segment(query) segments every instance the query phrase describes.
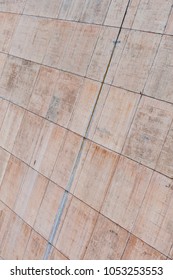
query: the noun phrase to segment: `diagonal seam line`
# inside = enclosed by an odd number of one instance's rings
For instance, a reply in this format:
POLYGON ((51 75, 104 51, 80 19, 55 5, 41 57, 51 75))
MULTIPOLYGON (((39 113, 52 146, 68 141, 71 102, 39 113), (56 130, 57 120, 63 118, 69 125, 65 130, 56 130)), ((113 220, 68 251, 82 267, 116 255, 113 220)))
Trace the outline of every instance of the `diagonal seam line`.
POLYGON ((112 61, 113 56, 117 45, 118 40, 120 36, 125 18, 130 4, 131 0, 129 0, 127 4, 126 8, 116 39, 114 42, 114 44, 110 58, 100 87, 94 106, 87 126, 86 131, 84 136, 77 156, 74 164, 70 178, 67 184, 67 187, 64 193, 59 207, 53 225, 45 252, 43 258, 45 260, 47 260, 51 251, 52 245, 54 241, 59 225, 61 221, 61 218, 63 214, 66 204, 68 198, 68 194, 71 188, 78 165, 80 161, 85 142, 87 138, 94 115, 97 104, 100 97, 105 80, 112 61))

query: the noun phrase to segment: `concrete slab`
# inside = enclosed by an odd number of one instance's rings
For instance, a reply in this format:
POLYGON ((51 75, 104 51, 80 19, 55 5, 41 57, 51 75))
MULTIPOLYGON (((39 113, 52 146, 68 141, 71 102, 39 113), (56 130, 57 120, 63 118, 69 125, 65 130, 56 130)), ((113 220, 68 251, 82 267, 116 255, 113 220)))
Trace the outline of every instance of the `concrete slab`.
POLYGON ((94 259, 101 260, 99 259, 106 260, 113 260, 120 259, 126 244, 129 234, 127 231, 120 227, 103 216, 99 215, 95 228, 85 254, 84 259, 90 260, 94 259))
POLYGON ((155 168, 159 156, 166 138, 168 132, 172 122, 173 114, 173 108, 171 104, 167 104, 163 102, 146 97, 142 97, 141 101, 136 114, 124 147, 123 154, 139 162, 140 163, 152 168, 155 168))

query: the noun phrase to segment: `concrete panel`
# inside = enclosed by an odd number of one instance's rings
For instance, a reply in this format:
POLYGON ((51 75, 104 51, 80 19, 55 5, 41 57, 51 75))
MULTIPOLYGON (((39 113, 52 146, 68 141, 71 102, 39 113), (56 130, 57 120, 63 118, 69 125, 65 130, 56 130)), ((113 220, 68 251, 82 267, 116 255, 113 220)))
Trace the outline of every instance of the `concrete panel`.
POLYGON ((22 160, 27 163, 30 163, 38 138, 40 134, 43 123, 43 121, 40 117, 36 116, 29 112, 26 112, 24 116, 19 130, 16 139, 14 146, 12 151, 14 155, 22 160))
POLYGON ((7 12, 18 13, 22 13, 25 5, 26 0, 4 0, 0 2, 0 11, 7 12))
POLYGON ((95 228, 85 254, 84 259, 92 260, 101 260, 99 259, 106 260, 104 259, 111 260, 120 259, 126 244, 129 234, 127 231, 120 227, 103 216, 99 215, 95 228))
MULTIPOLYGON (((34 225, 34 229, 45 238, 48 240, 49 237, 55 220, 56 215, 60 206, 60 203, 63 196, 64 191, 58 186, 51 182, 50 181, 44 196, 37 216, 36 221, 34 225)), ((65 214, 66 210, 67 212, 68 205, 70 201, 70 197, 69 196, 68 202, 65 208, 65 210, 61 218, 62 223, 63 222, 65 214)))
POLYGON ((132 235, 131 235, 124 253, 122 259, 125 260, 164 260, 167 258, 159 252, 157 251, 141 240, 132 235))
POLYGON ((46 188, 48 184, 48 180, 44 177, 39 174, 35 171, 33 169, 29 168, 23 181, 17 196, 14 208, 14 210, 25 222, 33 227, 37 214, 39 209, 46 190, 46 188))
POLYGON ((161 174, 155 173, 150 184, 137 219, 133 233, 138 237, 162 253, 168 255, 172 247, 173 241, 173 237, 172 233, 173 229, 173 219, 172 215, 173 207, 173 199, 172 180, 169 179, 161 174))
POLYGON ((86 0, 83 9, 80 19, 80 21, 90 23, 103 24, 104 21, 107 14, 108 9, 111 2, 111 0, 101 0, 103 1, 98 0, 92 1, 94 0, 86 0))
POLYGON ((69 121, 68 128, 73 131, 79 134, 84 136, 87 131, 91 116, 94 108, 101 84, 97 82, 86 79, 85 78, 83 85, 80 90, 79 95, 75 104, 73 112, 69 121))
POLYGON ((128 132, 130 128, 134 115, 136 111, 140 96, 137 94, 120 89, 119 88, 111 87, 108 94, 102 102, 96 108, 97 114, 101 115, 98 119, 94 116, 91 127, 91 131, 95 127, 94 135, 92 131, 89 136, 96 142, 108 148, 117 152, 121 152, 128 132))
POLYGON ((150 169, 146 168, 135 162, 121 156, 114 174, 109 188, 101 210, 101 213, 119 225, 131 232, 133 228, 143 200, 150 181, 152 175, 152 171, 150 169))
POLYGON ((0 202, 0 255, 2 255, 2 247, 4 240, 4 238, 7 234, 9 230, 9 226, 8 228, 10 218, 11 216, 11 211, 1 200, 0 202))
POLYGON ((173 19, 173 10, 171 10, 171 11, 168 22, 167 21, 167 25, 165 31, 166 34, 173 35, 173 23, 172 25, 173 19))
POLYGON ((72 21, 79 21, 80 18, 83 10, 84 10, 84 7, 86 0, 63 0, 60 11, 57 18, 72 21))
POLYGON ((34 84, 36 80, 39 69, 39 65, 33 63, 25 60, 10 56, 9 56, 7 60, 0 80, 0 84, 1 96, 21 106, 26 108, 30 99, 31 94, 34 84))
POLYGON ((63 188, 66 188, 67 184, 70 179, 71 174, 77 157, 80 149, 82 138, 77 135, 76 135, 71 132, 67 132, 66 136, 65 136, 63 145, 59 154, 56 161, 53 172, 50 179, 63 188))
POLYGON ((71 22, 59 21, 55 21, 54 23, 54 27, 53 31, 43 62, 46 65, 54 67, 61 69, 63 57, 64 57, 66 49, 68 48, 70 39, 72 36, 76 26, 76 23, 71 22))
POLYGON ((118 156, 92 143, 89 149, 80 174, 74 191, 74 195, 86 203, 93 208, 99 211, 104 199, 116 166, 118 160, 118 156))
POLYGON ((7 55, 3 53, 0 53, 0 77, 1 77, 4 67, 7 57, 7 55))
POLYGON ((89 241, 96 222, 97 214, 97 212, 92 209, 82 202, 78 200, 75 198, 73 198, 70 205, 65 219, 60 232, 58 240, 56 244, 56 248, 66 256, 69 258, 78 259, 82 259, 85 252, 86 247, 89 241))
POLYGON ((173 159, 172 155, 173 149, 173 125, 172 123, 169 131, 167 135, 162 149, 156 166, 156 170, 172 178, 173 178, 173 159))
POLYGON ((45 117, 48 110, 49 106, 52 96, 56 83, 57 79, 59 75, 59 71, 46 67, 41 66, 40 69, 32 94, 28 107, 28 109, 38 115, 45 117))
MULTIPOLYGON (((15 30, 17 26, 19 20, 19 16, 14 14, 8 13, 1 13, 0 11, 0 27, 1 25, 0 33, 0 51, 8 53, 10 49, 12 37, 15 30)), ((1 7, 2 3, 0 3, 0 9, 1 11, 1 7)))
POLYGON ((113 50, 114 45, 114 41, 116 40, 118 34, 118 30, 117 28, 107 27, 103 27, 102 29, 98 40, 93 54, 91 60, 90 64, 87 71, 87 77, 100 81, 102 81, 107 68, 111 54, 113 50))
MULTIPOLYGON (((118 41, 116 42, 116 46, 109 66, 107 65, 108 66, 108 70, 105 79, 105 83, 112 84, 114 79, 115 74, 121 58, 128 38, 129 36, 129 30, 123 29, 122 29, 121 33, 120 33, 118 41)), ((113 39, 114 43, 117 38, 115 38, 113 39)))
POLYGON ((39 16, 45 17, 56 18, 60 9, 61 5, 63 1, 64 0, 36 0, 38 1, 32 0, 26 0, 26 6, 25 4, 24 14, 39 16))
POLYGON ((13 156, 12 155, 8 161, 8 166, 7 164, 6 169, 3 180, 2 181, 0 189, 0 197, 1 201, 2 201, 12 209, 14 208, 14 205, 17 198, 20 187, 25 177, 28 167, 24 163, 17 159, 13 156))
MULTIPOLYGON (((136 13, 132 27, 133 29, 137 29, 147 31, 159 33, 163 33, 166 23, 167 23, 168 17, 172 7, 172 1, 170 0, 165 0, 164 2, 160 0, 142 0, 137 8, 137 13, 136 13)), ((134 0, 134 1, 136 5, 136 0, 134 0)))
POLYGON ((1 251, 0 251, 3 258, 7 260, 11 260, 13 259, 15 260, 22 259, 26 248, 27 243, 29 239, 31 232, 31 228, 18 217, 13 213, 12 212, 9 220, 8 229, 8 230, 3 238, 3 242, 1 245, 1 251), (10 225, 10 229, 9 231, 9 227, 10 225))
MULTIPOLYGON (((146 81, 154 59, 161 39, 161 35, 136 31, 131 30, 130 32, 123 51, 121 55, 120 61, 118 56, 117 58, 119 62, 116 69, 114 66, 114 76, 113 85, 127 89, 136 92, 141 92, 143 89, 146 81)), ((120 44, 125 44, 121 40, 120 36, 120 44)), ((114 55, 116 57, 116 49, 114 55)))
POLYGON ((1 99, 0 100, 0 129, 2 125, 7 111, 9 103, 8 101, 1 99))
POLYGON ((42 125, 42 129, 35 147, 34 153, 32 157, 31 164, 32 167, 37 170, 45 176, 49 178, 51 175, 57 158, 62 146, 65 134, 65 130, 62 128, 58 126, 47 121, 43 121, 45 122, 42 125))
POLYGON ((137 12, 138 7, 141 1, 142 0, 131 0, 129 4, 129 8, 128 8, 126 16, 124 20, 123 27, 126 28, 131 28, 133 24, 135 16, 137 12))
POLYGON ((75 29, 70 41, 69 40, 70 46, 70 48, 66 48, 65 51, 62 63, 62 69, 66 71, 70 71, 70 72, 84 76, 85 76, 89 64, 96 44, 99 36, 100 30, 101 30, 99 25, 91 25, 79 24, 78 22, 75 29))
POLYGON ((11 152, 13 148, 17 134, 21 124, 24 114, 25 111, 21 108, 11 103, 10 103, 7 110, 2 126, 0 130, 0 146, 4 148, 8 151, 11 152))
POLYGON ((12 41, 12 45, 10 50, 10 54, 27 59, 28 60, 34 61, 40 63, 41 63, 44 57, 51 35, 53 31, 54 21, 51 20, 34 17, 26 16, 22 16, 17 27, 12 41))
POLYGON ((9 157, 10 159, 10 154, 6 152, 6 151, 1 148, 0 149, 0 168, 1 166, 0 171, 0 187, 3 180, 6 169, 8 163, 9 157))
POLYGON ((83 93, 81 93, 81 88, 83 84, 84 80, 83 78, 75 75, 64 72, 59 72, 59 75, 57 79, 56 84, 52 93, 52 96, 48 105, 48 107, 46 117, 47 119, 65 127, 67 127, 71 118, 73 112, 77 101, 79 96, 83 93))
POLYGON ((173 47, 172 49, 173 42, 173 38, 170 36, 163 36, 158 52, 150 73, 146 86, 144 90, 144 94, 159 99, 173 103, 173 96, 172 92, 173 82, 172 75, 173 77, 173 47))
POLYGON ((109 8, 104 24, 107 25, 111 26, 120 27, 122 22, 123 18, 128 2, 128 0, 112 0, 110 5, 109 8))
POLYGON ((32 230, 26 250, 23 257, 24 260, 38 260, 43 259, 44 253, 47 243, 47 242, 43 237, 33 230, 32 230))
POLYGON ((123 153, 129 157, 139 162, 152 168, 155 168, 157 161, 161 151, 172 121, 173 115, 173 109, 172 105, 156 100, 147 97, 143 97, 140 103, 134 120, 129 134, 127 138, 123 153))

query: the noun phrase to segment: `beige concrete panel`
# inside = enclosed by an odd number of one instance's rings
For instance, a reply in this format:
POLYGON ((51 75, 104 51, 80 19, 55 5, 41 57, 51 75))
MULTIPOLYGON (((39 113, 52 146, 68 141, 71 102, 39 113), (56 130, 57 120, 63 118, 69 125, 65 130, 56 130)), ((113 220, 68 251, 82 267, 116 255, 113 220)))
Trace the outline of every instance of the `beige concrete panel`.
POLYGON ((86 75, 86 72, 92 56, 101 28, 100 26, 96 25, 90 25, 82 24, 78 23, 72 37, 70 41, 70 47, 66 48, 63 59, 62 64, 62 69, 66 71, 70 71, 70 72, 84 76, 86 75))
POLYGON ((7 57, 7 55, 3 53, 0 53, 0 77, 1 77, 4 67, 7 57))
POLYGON ((97 121, 94 116, 92 123, 92 126, 95 126, 95 130, 92 139, 96 142, 104 146, 117 152, 121 152, 128 132, 130 128, 132 120, 136 111, 139 101, 140 95, 120 89, 119 88, 111 87, 107 99, 103 100, 104 104, 99 104, 96 109, 100 115, 100 117, 97 121))
POLYGON ((70 205, 65 219, 60 232, 58 240, 56 244, 56 248, 66 256, 70 259, 82 259, 90 238, 95 225, 97 216, 97 212, 92 209, 80 201, 75 198, 73 198, 70 205))
POLYGON ((165 33, 168 34, 173 35, 173 9, 172 9, 170 14, 168 22, 166 28, 165 33))
MULTIPOLYGON (((49 182, 47 189, 42 201, 34 226, 34 229, 39 233, 45 238, 48 240, 49 237, 54 224, 55 218, 57 214, 63 195, 64 191, 58 186, 51 182, 49 182)), ((69 197, 62 216, 60 221, 63 221, 69 204, 70 200, 71 197, 69 197)))
POLYGON ((49 260, 67 260, 67 258, 56 249, 54 248, 53 247, 52 251, 49 256, 49 260))
POLYGON ((9 102, 0 98, 0 129, 2 125, 6 114, 8 108, 9 102))
POLYGON ((104 199, 116 166, 118 160, 118 156, 94 144, 91 144, 81 171, 74 193, 78 198, 86 203, 93 208, 99 211, 104 199))
POLYGON ((80 97, 82 89, 81 88, 83 84, 84 80, 84 78, 71 74, 64 72, 59 72, 59 75, 50 101, 48 105, 46 117, 50 120, 61 125, 65 127, 67 127, 72 114, 74 110, 77 99, 80 97))
POLYGON ((99 217, 95 227, 88 247, 85 254, 84 259, 92 260, 106 260, 104 259, 111 260, 120 259, 128 239, 128 232, 109 220, 100 214, 99 217))
POLYGON ((170 259, 173 259, 173 247, 172 245, 169 253, 170 259))
POLYGON ((0 146, 4 148, 8 151, 11 152, 13 148, 17 134, 21 124, 24 114, 25 111, 21 108, 15 105, 10 103, 7 110, 2 126, 0 130, 0 146))
POLYGON ((60 11, 58 15, 58 18, 61 19, 73 21, 79 21, 80 17, 81 17, 82 11, 83 11, 86 0, 63 0, 60 11))
POLYGON ((131 0, 129 4, 129 5, 126 16, 124 20, 123 27, 126 28, 131 28, 133 24, 135 17, 135 16, 137 12, 138 7, 141 1, 142 0, 131 0))
POLYGON ((19 218, 16 214, 12 213, 9 222, 8 226, 8 230, 5 235, 1 247, 1 254, 4 259, 9 260, 13 260, 11 259, 17 260, 22 259, 26 248, 27 243, 29 239, 31 232, 31 228, 19 218))
POLYGON ((109 85, 103 84, 101 91, 101 92, 97 101, 97 104, 93 113, 93 114, 88 130, 88 138, 92 140, 95 133, 97 126, 98 123, 105 104, 105 102, 108 97, 108 96, 110 89, 111 86, 109 85))
POLYGON ((64 129, 58 126, 47 121, 44 121, 41 132, 35 147, 34 153, 32 157, 31 164, 32 167, 37 170, 45 176, 49 178, 51 175, 58 155, 62 145, 65 133, 64 129))
POLYGON ((163 32, 165 28, 172 5, 172 0, 163 0, 165 1, 159 0, 142 0, 139 5, 137 11, 132 28, 147 31, 153 32, 164 33, 163 32))
POLYGON ((58 20, 54 22, 54 26, 53 33, 50 40, 43 62, 46 65, 54 67, 61 69, 62 62, 65 52, 67 48, 71 48, 71 44, 69 47, 69 42, 74 32, 76 25, 77 24, 72 22, 58 21, 58 20))
POLYGON ((7 234, 9 230, 9 222, 11 214, 11 210, 1 201, 0 202, 0 255, 2 252, 2 248, 4 241, 4 239, 7 234))
MULTIPOLYGON (((10 154, 8 153, 0 147, 0 187, 3 180, 4 175, 5 173, 9 158, 10 158, 10 154)), ((1 197, 0 195, 0 199, 1 201, 1 197)))
POLYGON ((92 1, 94 0, 86 0, 84 5, 82 14, 80 18, 80 21, 90 23, 103 24, 104 21, 107 14, 107 13, 111 0, 101 0, 103 1, 98 0, 92 1))
MULTIPOLYGON (((127 40, 129 36, 130 31, 125 29, 122 29, 118 40, 116 43, 116 47, 112 58, 111 59, 111 60, 107 74, 106 73, 105 83, 112 84, 112 83, 114 79, 115 73, 119 64, 121 57, 123 53, 124 48, 126 44, 127 40)), ((114 38, 115 40, 117 39, 115 38, 114 38)))
POLYGON ((27 107, 35 81, 36 80, 39 69, 39 65, 33 63, 25 60, 16 58, 11 56, 9 56, 6 62, 3 73, 2 74, 0 82, 0 88, 1 94, 4 98, 9 99, 13 102, 23 107, 27 107))
MULTIPOLYGON (((12 37, 19 20, 19 16, 15 14, 7 13, 1 13, 0 11, 0 27, 1 25, 0 32, 0 51, 8 53, 10 49, 12 37)), ((2 4, 0 2, 0 10, 2 4)))
POLYGON ((147 97, 143 97, 140 103, 128 136, 124 148, 123 153, 129 157, 139 162, 152 168, 155 168, 156 164, 169 129, 172 121, 173 115, 173 106, 147 97))
POLYGON ((39 16, 45 17, 56 18, 58 14, 60 8, 63 1, 63 0, 26 0, 26 6, 25 4, 24 14, 39 16))
POLYGON ((87 157, 89 151, 92 144, 92 142, 87 139, 84 139, 83 141, 81 150, 78 156, 77 164, 77 168, 75 169, 75 173, 72 180, 69 182, 71 183, 70 190, 69 190, 71 194, 74 194, 74 189, 75 191, 76 185, 77 185, 82 171, 84 166, 85 161, 87 157))
POLYGON ((13 209, 21 184, 22 184, 28 168, 24 163, 12 156, 11 156, 9 160, 8 159, 8 164, 6 167, 6 169, 3 180, 1 184, 0 191, 0 200, 2 201, 12 209, 13 209))
MULTIPOLYGON (((146 81, 154 59, 161 39, 161 35, 136 31, 131 30, 129 34, 127 41, 119 62, 117 69, 114 69, 115 77, 114 75, 113 85, 127 89, 133 91, 138 92, 142 91, 146 81)), ((114 55, 116 57, 116 50, 114 55)), ((120 43, 121 45, 121 38, 120 43)))
POLYGON ((43 123, 43 119, 29 112, 25 112, 20 128, 17 135, 15 143, 13 149, 13 153, 14 155, 22 160, 27 163, 30 163, 38 138, 40 134, 43 123))
POLYGON ((1 251, 3 240, 4 242, 4 237, 5 237, 8 231, 8 225, 10 218, 11 214, 11 210, 1 201, 0 202, 0 253, 1 255, 1 251))
POLYGON ((133 227, 135 222, 143 200, 153 172, 149 169, 133 161, 123 157, 121 157, 119 161, 115 172, 102 207, 101 212, 103 214, 113 221, 129 231, 131 231, 133 227))
POLYGON ((0 2, 0 11, 7 12, 18 13, 22 13, 25 5, 26 0, 4 0, 0 2))
POLYGON ((77 21, 90 23, 101 24, 103 23, 107 13, 111 0, 101 0, 103 1, 95 0, 97 1, 89 0, 64 0, 62 4, 60 12, 58 16, 59 19, 61 19, 77 21))
POLYGON ((87 71, 87 77, 97 80, 102 81, 108 65, 114 45, 114 41, 116 40, 118 32, 118 28, 108 27, 103 27, 102 29, 91 60, 89 67, 87 71))
POLYGON ((30 236, 29 241, 27 245, 27 247, 23 257, 24 260, 42 260, 44 255, 44 253, 46 249, 47 242, 43 237, 33 230, 30 236))
POLYGON ((136 223, 135 227, 133 231, 134 235, 135 235, 163 254, 168 255, 170 251, 173 244, 173 234, 172 236, 173 228, 173 218, 172 214, 173 208, 173 194, 172 181, 166 177, 160 174, 156 173, 153 176, 152 180, 148 189, 140 211, 136 223))
POLYGON ((20 20, 17 28, 16 29, 12 42, 12 46, 10 50, 10 54, 27 59, 28 60, 34 61, 40 63, 42 62, 47 49, 50 38, 53 31, 54 22, 55 21, 46 19, 23 15, 20 20))
POLYGON ((88 125, 90 121, 97 97, 98 96, 101 84, 97 82, 86 79, 85 79, 80 91, 70 120, 68 126, 69 129, 79 134, 84 136, 87 130, 88 125))
POLYGON ((33 227, 37 214, 39 209, 48 184, 48 180, 46 178, 39 174, 34 170, 30 168, 29 168, 25 177, 23 181, 17 196, 14 208, 14 211, 28 224, 33 227))
POLYGON ((104 24, 107 25, 111 26, 120 27, 123 19, 124 15, 128 2, 128 0, 112 0, 110 5, 109 8, 104 24))
POLYGON ((144 90, 144 94, 166 101, 171 102, 173 103, 173 96, 172 92, 173 84, 173 50, 172 45, 173 47, 173 37, 171 36, 163 36, 156 58, 151 70, 146 86, 144 90))
POLYGON ((167 135, 162 149, 156 166, 156 170, 172 178, 173 178, 173 159, 172 155, 173 151, 173 124, 172 124, 170 129, 167 135))
POLYGON ((80 149, 82 138, 70 132, 68 132, 64 140, 63 146, 61 149, 56 161, 54 169, 51 178, 52 182, 53 181, 63 188, 66 188, 74 165, 80 149))
POLYGON ((151 247, 147 244, 141 240, 132 235, 131 235, 124 253, 122 257, 123 260, 165 260, 166 258, 166 257, 156 250, 151 247))
POLYGON ((45 117, 49 107, 49 105, 51 101, 54 89, 59 75, 59 71, 46 67, 41 66, 40 69, 35 86, 32 93, 28 107, 28 111, 29 110, 35 113, 44 117, 45 117))

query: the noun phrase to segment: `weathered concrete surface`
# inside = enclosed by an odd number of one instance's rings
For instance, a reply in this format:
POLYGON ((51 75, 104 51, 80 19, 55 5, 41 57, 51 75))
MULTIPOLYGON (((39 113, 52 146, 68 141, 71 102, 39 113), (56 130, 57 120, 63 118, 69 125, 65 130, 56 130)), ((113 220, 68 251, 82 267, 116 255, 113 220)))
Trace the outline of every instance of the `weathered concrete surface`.
POLYGON ((0 191, 0 259, 166 259, 173 258, 173 129, 173 37, 173 17, 172 0, 102 0, 2 0, 0 4, 0 191))

